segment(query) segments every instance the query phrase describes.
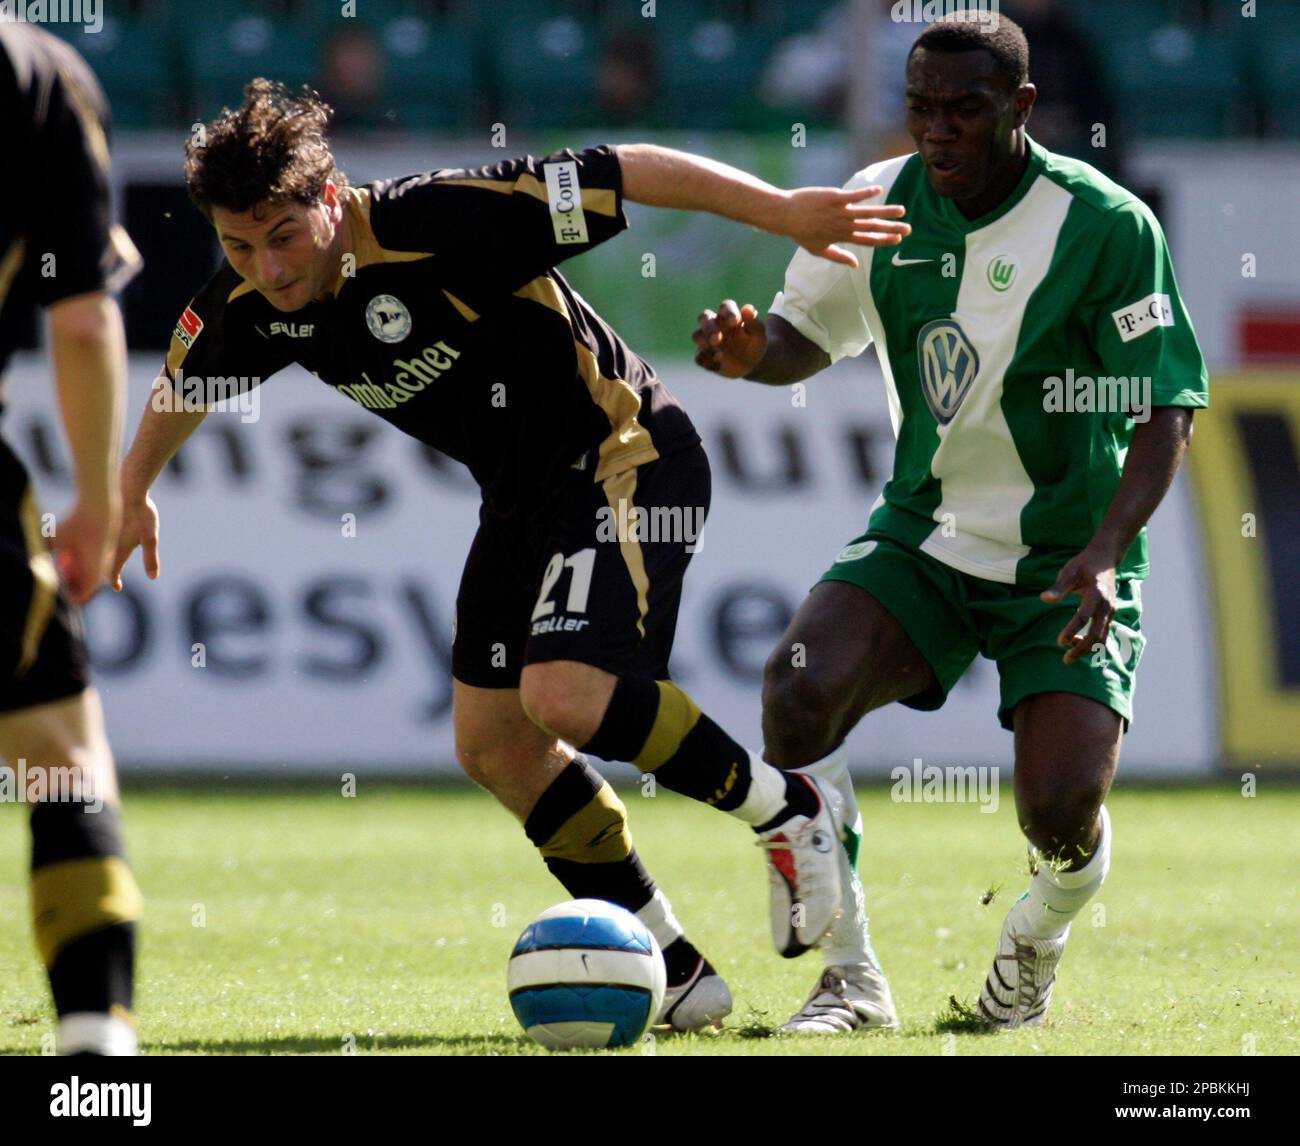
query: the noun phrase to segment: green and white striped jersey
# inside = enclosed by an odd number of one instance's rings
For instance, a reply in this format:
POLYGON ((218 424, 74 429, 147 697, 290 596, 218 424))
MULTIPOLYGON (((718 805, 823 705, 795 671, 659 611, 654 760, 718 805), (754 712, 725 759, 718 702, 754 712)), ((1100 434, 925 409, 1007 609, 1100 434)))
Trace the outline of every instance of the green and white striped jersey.
MULTIPOLYGON (((1176 285, 1164 234, 1146 204, 1087 164, 1050 153, 1029 139, 1030 159, 1024 177, 1006 201, 973 221, 931 188, 917 153, 876 164, 856 174, 846 187, 883 185, 883 202, 903 204, 913 233, 897 246, 859 250, 858 270, 797 252, 771 308, 836 361, 876 345, 897 441, 893 474, 871 512, 869 527, 978 578, 1039 588, 1053 582, 1061 566, 1091 540, 1117 488, 1134 426, 1158 406, 1207 406, 1207 370, 1176 285)), ((1119 565, 1120 578, 1143 578, 1149 573, 1145 529, 1119 565)))

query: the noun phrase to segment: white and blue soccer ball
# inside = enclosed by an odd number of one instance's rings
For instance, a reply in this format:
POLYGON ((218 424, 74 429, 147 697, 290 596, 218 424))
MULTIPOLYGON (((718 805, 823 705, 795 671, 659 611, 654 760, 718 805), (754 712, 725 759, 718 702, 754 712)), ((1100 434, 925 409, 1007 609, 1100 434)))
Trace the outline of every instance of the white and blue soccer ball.
POLYGON ((512 1009, 527 1034, 548 1049, 620 1047, 637 1043, 660 1009, 667 981, 662 953, 652 933, 633 913, 603 900, 583 899, 562 903, 548 909, 527 926, 514 947, 509 964, 508 985, 512 1009))

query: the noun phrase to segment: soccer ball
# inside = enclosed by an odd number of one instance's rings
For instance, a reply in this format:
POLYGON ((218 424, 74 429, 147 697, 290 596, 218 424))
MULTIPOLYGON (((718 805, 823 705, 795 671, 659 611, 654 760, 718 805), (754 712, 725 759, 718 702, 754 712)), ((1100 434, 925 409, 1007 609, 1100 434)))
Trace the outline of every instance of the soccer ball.
POLYGON ((633 913, 603 900, 583 899, 558 904, 539 915, 522 933, 512 952, 507 975, 511 1006, 525 1032, 548 1050, 631 1046, 639 1039, 661 1007, 667 981, 662 953, 652 933, 633 913))

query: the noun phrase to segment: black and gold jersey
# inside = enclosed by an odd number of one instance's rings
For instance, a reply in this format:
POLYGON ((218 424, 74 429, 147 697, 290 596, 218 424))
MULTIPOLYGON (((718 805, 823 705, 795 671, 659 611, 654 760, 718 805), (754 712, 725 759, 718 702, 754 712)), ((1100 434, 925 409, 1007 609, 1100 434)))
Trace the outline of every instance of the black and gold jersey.
POLYGON ((214 398, 259 383, 295 361, 348 399, 468 466, 495 513, 525 512, 545 502, 569 469, 588 469, 594 482, 688 447, 700 440, 688 418, 651 369, 554 269, 559 262, 596 246, 625 228, 620 165, 611 147, 503 161, 480 169, 443 169, 343 190, 350 249, 330 294, 290 314, 278 310, 226 263, 192 300, 174 330, 166 371, 179 393, 214 398))
POLYGON ((113 222, 109 192, 108 105, 92 72, 71 47, 29 24, 0 22, 0 141, 8 177, 0 181, 0 373, 30 319, 32 309, 86 293, 119 289, 140 266, 140 259, 124 230, 113 222))

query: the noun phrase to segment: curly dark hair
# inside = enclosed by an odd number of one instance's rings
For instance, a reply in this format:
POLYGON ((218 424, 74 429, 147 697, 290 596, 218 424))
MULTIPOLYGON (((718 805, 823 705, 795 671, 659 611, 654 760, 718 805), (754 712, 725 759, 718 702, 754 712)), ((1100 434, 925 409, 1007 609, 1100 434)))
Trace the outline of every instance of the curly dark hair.
POLYGON ((1013 92, 1028 81, 1029 49, 1024 33, 1019 25, 1004 15, 991 14, 979 9, 959 9, 933 22, 917 38, 909 52, 909 58, 918 47, 936 51, 962 52, 976 50, 987 50, 992 54, 997 72, 1005 85, 1013 92))
POLYGON ((334 111, 306 85, 296 93, 280 83, 257 77, 244 88, 244 102, 237 110, 226 109, 210 124, 198 125, 185 148, 185 176, 190 199, 210 221, 215 206, 240 214, 260 204, 277 205, 290 201, 308 204, 318 199, 328 178, 345 187, 347 178, 337 167, 325 134, 334 111))

